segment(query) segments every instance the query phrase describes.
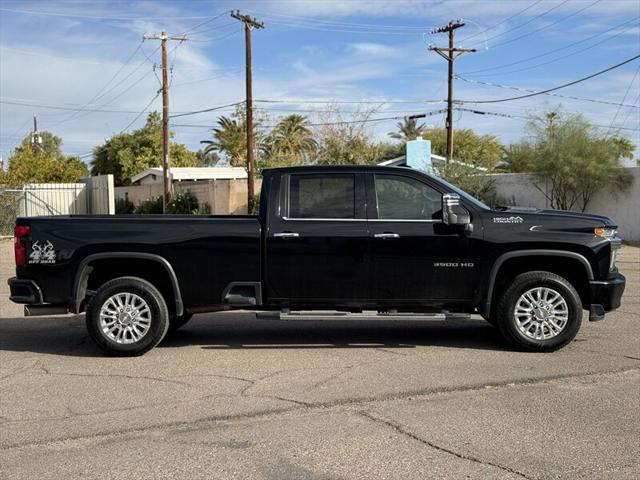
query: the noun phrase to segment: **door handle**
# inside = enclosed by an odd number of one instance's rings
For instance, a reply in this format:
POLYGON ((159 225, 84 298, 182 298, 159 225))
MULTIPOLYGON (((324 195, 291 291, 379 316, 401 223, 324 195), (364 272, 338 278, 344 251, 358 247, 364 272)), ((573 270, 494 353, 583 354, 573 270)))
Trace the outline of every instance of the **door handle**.
POLYGON ((293 232, 281 232, 277 233, 274 233, 273 236, 275 238, 295 238, 299 237, 299 233, 293 232))
POLYGON ((400 237, 400 235, 396 233, 377 233, 379 234, 374 234, 374 238, 389 239, 401 238, 400 237))

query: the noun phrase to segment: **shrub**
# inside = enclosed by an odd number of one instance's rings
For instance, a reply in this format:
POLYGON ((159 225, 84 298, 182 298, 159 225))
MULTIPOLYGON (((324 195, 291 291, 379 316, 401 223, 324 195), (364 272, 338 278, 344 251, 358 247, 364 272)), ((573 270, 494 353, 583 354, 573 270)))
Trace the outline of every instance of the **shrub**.
POLYGON ((251 215, 257 215, 259 214, 260 202, 260 193, 254 195, 248 209, 248 213, 251 215))
POLYGON ((159 196, 155 198, 148 199, 139 203, 135 208, 134 213, 139 214, 163 214, 162 207, 163 203, 162 200, 162 196, 159 196))
POLYGON ((115 214, 130 214, 134 213, 135 209, 135 205, 130 201, 126 198, 119 198, 115 200, 115 214))
POLYGON ((169 214, 199 214, 199 205, 197 197, 188 191, 187 192, 174 194, 167 205, 166 212, 169 214))

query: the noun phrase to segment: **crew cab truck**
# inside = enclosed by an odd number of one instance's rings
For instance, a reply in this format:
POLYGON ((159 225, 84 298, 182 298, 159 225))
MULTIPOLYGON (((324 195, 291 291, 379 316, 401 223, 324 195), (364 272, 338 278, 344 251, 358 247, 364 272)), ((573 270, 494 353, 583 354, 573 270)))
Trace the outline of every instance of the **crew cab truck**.
POLYGON ((515 348, 550 352, 570 343, 580 328, 583 310, 589 311, 590 320, 602 320, 606 312, 619 307, 626 280, 616 267, 616 251, 622 244, 613 221, 605 217, 559 211, 508 207, 493 209, 437 177, 404 167, 312 166, 265 170, 258 216, 191 216, 169 215, 64 216, 17 218, 15 229, 16 277, 9 279, 12 301, 25 304, 25 315, 86 312, 86 322, 90 335, 106 353, 121 355, 140 355, 157 345, 170 329, 180 328, 196 313, 236 308, 249 309, 277 318, 316 318, 326 318, 328 309, 340 318, 358 318, 376 315, 390 321, 445 313, 449 315, 478 313, 495 326, 515 348))

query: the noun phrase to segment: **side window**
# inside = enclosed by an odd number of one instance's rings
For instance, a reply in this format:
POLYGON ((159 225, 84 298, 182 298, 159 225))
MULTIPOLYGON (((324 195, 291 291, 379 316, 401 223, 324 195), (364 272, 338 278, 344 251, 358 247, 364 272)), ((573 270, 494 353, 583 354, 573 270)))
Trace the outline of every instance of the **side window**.
POLYGON ((442 218, 441 194, 431 187, 419 181, 407 177, 395 175, 380 175, 376 174, 375 181, 378 219, 432 220, 442 218))
POLYGON ((323 218, 348 219, 355 218, 355 176, 351 174, 337 174, 315 175, 303 174, 305 175, 291 175, 289 183, 289 202, 288 217, 304 219, 309 218, 323 218))

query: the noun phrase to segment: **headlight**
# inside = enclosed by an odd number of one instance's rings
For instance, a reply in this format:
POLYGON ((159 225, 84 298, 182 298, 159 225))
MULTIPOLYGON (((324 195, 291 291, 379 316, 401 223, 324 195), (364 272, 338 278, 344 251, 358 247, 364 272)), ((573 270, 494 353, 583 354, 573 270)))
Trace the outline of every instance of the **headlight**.
POLYGON ((617 236, 617 231, 615 228, 605 227, 599 227, 594 229, 594 234, 599 237, 605 238, 609 240, 611 245, 611 250, 609 270, 611 272, 616 269, 616 262, 618 250, 620 249, 622 243, 620 237, 617 236))
POLYGON ((603 227, 599 227, 594 229, 594 234, 597 236, 606 238, 610 238, 614 237, 617 233, 617 231, 615 228, 603 227))

